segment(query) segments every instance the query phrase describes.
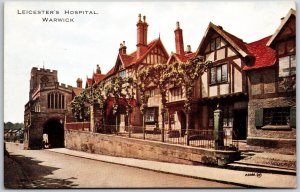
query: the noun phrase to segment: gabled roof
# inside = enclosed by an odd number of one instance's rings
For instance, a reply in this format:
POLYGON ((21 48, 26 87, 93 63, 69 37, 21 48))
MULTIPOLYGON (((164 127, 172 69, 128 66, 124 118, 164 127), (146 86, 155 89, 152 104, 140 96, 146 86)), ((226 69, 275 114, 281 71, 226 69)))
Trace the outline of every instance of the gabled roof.
POLYGON ((207 42, 212 31, 214 31, 224 38, 232 47, 234 47, 237 52, 243 57, 249 56, 251 55, 247 49, 248 48, 244 45, 247 44, 241 39, 235 36, 224 30, 221 26, 217 26, 211 22, 210 22, 202 40, 196 52, 197 55, 204 52, 205 48, 206 48, 207 42))
POLYGON ((243 70, 252 70, 267 67, 273 66, 276 62, 276 51, 266 45, 269 40, 270 40, 271 36, 267 36, 269 37, 266 37, 257 41, 250 43, 246 45, 249 51, 255 58, 253 62, 245 66, 244 66, 243 70))
POLYGON ((83 88, 80 88, 74 87, 72 90, 75 96, 81 95, 80 94, 83 90, 83 88))
POLYGON ((291 9, 290 10, 288 13, 281 22, 281 23, 267 43, 267 46, 271 46, 272 43, 276 38, 282 30, 282 29, 286 24, 290 18, 291 16, 295 16, 296 18, 296 14, 295 10, 291 9))
POLYGON ((103 80, 105 76, 105 74, 100 74, 97 73, 93 74, 93 82, 97 83, 103 80))
POLYGON ((140 64, 144 59, 150 52, 152 50, 157 46, 161 46, 162 50, 168 58, 168 54, 165 48, 162 43, 160 38, 158 38, 154 40, 147 44, 147 48, 142 55, 138 59, 137 56, 137 51, 132 52, 132 53, 127 55, 121 54, 119 53, 114 67, 108 72, 104 78, 105 79, 106 79, 114 74, 118 68, 116 66, 118 63, 118 61, 122 61, 120 62, 122 63, 124 68, 126 69, 133 66, 140 64))
POLYGON ((174 58, 178 61, 182 62, 186 62, 191 59, 195 57, 196 55, 196 53, 192 53, 193 52, 189 53, 185 53, 184 55, 182 55, 174 53, 172 53, 167 62, 168 65, 170 63, 172 58, 174 58))
POLYGON ((86 83, 86 84, 88 87, 92 86, 93 82, 93 79, 91 78, 87 78, 86 83))

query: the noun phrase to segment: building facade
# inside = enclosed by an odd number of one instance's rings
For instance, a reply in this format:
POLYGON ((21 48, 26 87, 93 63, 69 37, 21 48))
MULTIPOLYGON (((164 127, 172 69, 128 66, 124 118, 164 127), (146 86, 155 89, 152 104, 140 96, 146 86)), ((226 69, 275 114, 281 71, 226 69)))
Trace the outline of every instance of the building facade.
POLYGON ((280 25, 274 34, 248 45, 256 57, 256 61, 251 65, 244 68, 248 75, 249 94, 248 113, 248 132, 247 143, 254 149, 267 150, 271 151, 275 150, 284 153, 294 154, 296 151, 296 31, 296 16, 294 10, 290 10, 288 14, 282 19, 280 25))
MULTIPOLYGON (((76 88, 63 84, 59 84, 56 70, 40 69, 34 67, 31 71, 30 85, 29 100, 25 106, 24 117, 24 124, 25 128, 24 133, 24 149, 36 149, 43 147, 43 135, 47 133, 48 140, 51 147, 64 147, 64 124, 65 120, 74 121, 72 113, 69 104, 80 87, 76 88)), ((78 81, 78 86, 81 86, 80 81, 78 81)))
MULTIPOLYGON (((174 85, 168 87, 167 94, 167 113, 162 117, 162 107, 160 91, 155 83, 151 82, 146 85, 147 107, 143 115, 140 109, 141 103, 140 94, 136 87, 132 89, 134 104, 132 111, 129 116, 121 99, 117 113, 113 113, 113 100, 112 96, 107 97, 104 110, 105 122, 100 122, 102 114, 96 105, 90 105, 90 131, 97 132, 99 125, 103 124, 116 126, 118 131, 127 133, 129 124, 133 127, 142 127, 144 121, 146 130, 160 129, 164 126, 166 130, 180 130, 184 137, 186 129, 203 130, 214 130, 214 112, 218 106, 222 113, 222 123, 225 135, 237 140, 244 140, 255 150, 267 150, 295 154, 296 134, 296 42, 295 25, 296 21, 295 10, 290 10, 274 34, 254 42, 248 43, 223 29, 223 27, 210 23, 196 51, 192 53, 190 45, 184 50, 183 32, 177 21, 175 32, 175 53, 168 54, 160 37, 148 43, 148 24, 144 15, 143 19, 139 14, 137 25, 137 38, 136 51, 127 54, 127 48, 124 40, 121 44, 113 68, 106 74, 102 74, 99 65, 91 78, 87 78, 85 89, 92 93, 95 85, 99 84, 110 85, 113 77, 132 77, 135 82, 140 71, 154 64, 160 64, 171 65, 177 62, 187 62, 191 59, 201 56, 204 62, 208 61, 212 62, 207 69, 194 83, 191 114, 189 119, 184 109, 185 91, 183 87, 174 85)), ((82 92, 82 79, 77 79, 77 88, 58 83, 56 71, 33 68, 31 74, 29 100, 25 107, 24 121, 25 127, 25 147, 41 146, 43 134, 48 134, 50 138, 58 137, 57 142, 52 143, 53 146, 63 146, 63 123, 74 121, 70 104, 73 98, 82 92)))

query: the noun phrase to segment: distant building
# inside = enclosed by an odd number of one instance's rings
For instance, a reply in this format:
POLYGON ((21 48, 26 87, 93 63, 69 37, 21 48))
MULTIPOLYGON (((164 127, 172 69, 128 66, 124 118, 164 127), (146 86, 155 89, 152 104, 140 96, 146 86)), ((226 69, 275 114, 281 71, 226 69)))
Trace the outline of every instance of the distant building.
POLYGON ((75 95, 82 89, 82 81, 77 81, 78 87, 74 88, 71 86, 67 86, 64 84, 59 84, 56 70, 51 71, 48 69, 38 69, 34 67, 31 71, 30 86, 29 96, 29 100, 25 106, 24 117, 24 124, 25 128, 24 133, 24 148, 27 149, 42 148, 43 134, 48 134, 49 139, 49 143, 54 147, 64 147, 64 127, 63 127, 65 119, 72 121, 73 117, 69 104, 72 100, 75 95))

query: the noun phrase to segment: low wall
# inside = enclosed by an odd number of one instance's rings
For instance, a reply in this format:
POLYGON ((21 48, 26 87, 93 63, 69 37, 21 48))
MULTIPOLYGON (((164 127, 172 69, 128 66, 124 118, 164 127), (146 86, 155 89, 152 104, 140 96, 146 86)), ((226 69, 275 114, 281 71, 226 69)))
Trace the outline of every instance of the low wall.
POLYGON ((70 130, 71 129, 76 130, 89 131, 90 129, 90 122, 69 122, 71 123, 66 123, 64 124, 65 128, 66 129, 70 130))
POLYGON ((69 149, 82 151, 99 154, 132 158, 160 161, 184 164, 206 164, 223 166, 239 158, 240 154, 239 152, 229 151, 223 151, 191 147, 171 144, 153 141, 142 140, 131 138, 122 137, 120 136, 78 131, 72 130, 65 130, 65 147, 69 149))

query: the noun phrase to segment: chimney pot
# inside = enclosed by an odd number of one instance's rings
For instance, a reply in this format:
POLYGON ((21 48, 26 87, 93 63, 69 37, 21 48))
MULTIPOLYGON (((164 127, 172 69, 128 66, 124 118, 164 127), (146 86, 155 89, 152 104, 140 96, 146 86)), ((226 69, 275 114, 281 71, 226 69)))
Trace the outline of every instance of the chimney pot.
POLYGON ((141 14, 139 14, 138 17, 138 22, 142 21, 141 20, 141 14))
POLYGON ((96 72, 97 74, 101 74, 101 70, 99 65, 97 64, 96 72))
POLYGON ((127 47, 125 45, 125 41, 122 42, 124 43, 120 43, 119 53, 123 55, 126 55, 126 49, 127 47))
POLYGON ((184 47, 183 38, 182 29, 180 29, 180 26, 178 20, 176 23, 176 28, 174 32, 175 34, 175 40, 176 54, 183 55, 184 53, 184 47))
POLYGON ((180 24, 177 20, 176 25, 176 29, 179 29, 180 28, 180 24))
POLYGON ((191 50, 191 46, 189 45, 187 45, 186 51, 187 53, 191 53, 192 51, 191 50))
POLYGON ((146 22, 146 16, 143 16, 143 21, 146 22))
POLYGON ((82 79, 80 78, 78 78, 76 82, 77 84, 77 88, 82 88, 82 79))

